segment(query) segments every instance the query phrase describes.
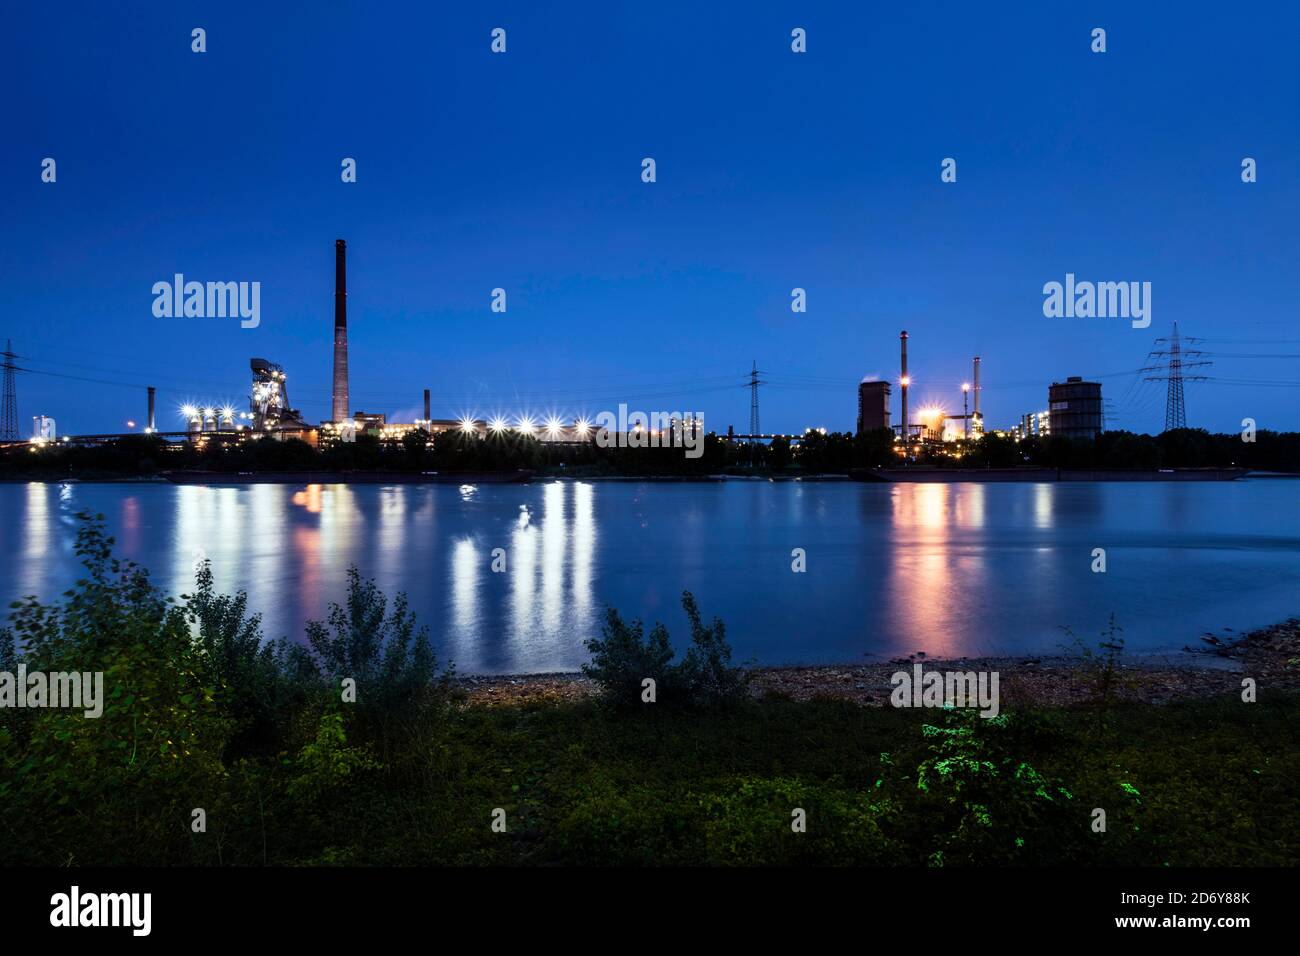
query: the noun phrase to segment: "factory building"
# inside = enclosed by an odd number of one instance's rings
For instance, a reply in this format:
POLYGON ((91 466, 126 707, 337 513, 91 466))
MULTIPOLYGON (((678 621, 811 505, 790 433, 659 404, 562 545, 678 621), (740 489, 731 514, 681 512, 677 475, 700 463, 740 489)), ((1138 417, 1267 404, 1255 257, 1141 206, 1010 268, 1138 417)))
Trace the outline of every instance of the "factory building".
POLYGON ((1018 423, 1010 429, 1010 436, 1018 440, 1034 437, 1045 437, 1051 433, 1050 420, 1050 414, 1048 410, 1037 411, 1022 415, 1018 423))
POLYGON ((1049 386, 1049 423, 1050 433, 1072 439, 1093 440, 1103 429, 1101 383, 1085 382, 1081 377, 1071 376, 1063 383, 1054 383, 1049 386))
POLYGON ((858 398, 857 434, 891 427, 890 410, 891 385, 886 381, 864 379, 859 385, 858 398))
POLYGON ((268 432, 278 437, 297 437, 315 444, 317 431, 305 422, 300 412, 289 405, 286 375, 283 368, 279 365, 260 358, 253 358, 250 362, 250 368, 253 376, 250 397, 250 427, 255 431, 268 432))

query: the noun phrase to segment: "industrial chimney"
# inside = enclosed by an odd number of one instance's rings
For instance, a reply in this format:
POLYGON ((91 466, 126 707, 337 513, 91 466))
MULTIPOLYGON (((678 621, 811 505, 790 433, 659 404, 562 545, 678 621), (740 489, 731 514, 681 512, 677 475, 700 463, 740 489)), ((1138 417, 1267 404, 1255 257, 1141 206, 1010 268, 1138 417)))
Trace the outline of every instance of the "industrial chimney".
POLYGON ((424 420, 427 427, 431 420, 430 395, 430 389, 425 389, 423 393, 424 411, 424 420))
POLYGON ((905 330, 900 333, 901 349, 901 367, 900 382, 901 404, 901 436, 904 442, 905 446, 909 439, 908 420, 909 411, 908 404, 908 389, 910 382, 907 367, 907 346, 908 334, 905 330))
POLYGON ((339 422, 347 420, 349 415, 348 364, 346 308, 346 242, 339 238, 336 242, 336 277, 333 370, 332 421, 339 422))
POLYGON ((980 406, 980 394, 981 390, 980 381, 980 374, 981 360, 979 356, 975 356, 973 362, 973 414, 977 417, 981 417, 980 406))
POLYGON ((147 431, 151 434, 156 431, 155 414, 155 387, 149 386, 147 390, 148 411, 147 418, 147 431))

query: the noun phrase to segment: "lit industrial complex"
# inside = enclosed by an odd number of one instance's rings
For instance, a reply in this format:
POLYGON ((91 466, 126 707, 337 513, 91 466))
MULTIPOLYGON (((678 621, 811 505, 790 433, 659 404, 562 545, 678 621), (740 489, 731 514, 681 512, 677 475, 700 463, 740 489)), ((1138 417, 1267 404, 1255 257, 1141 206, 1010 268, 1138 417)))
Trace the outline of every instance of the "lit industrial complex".
MULTIPOLYGON (((912 411, 909 404, 909 391, 915 384, 908 367, 909 332, 903 330, 900 334, 900 374, 897 382, 900 396, 900 413, 897 423, 891 419, 890 400, 893 390, 890 382, 871 378, 864 378, 858 386, 857 433, 887 428, 894 430, 900 456, 912 457, 926 447, 942 451, 943 446, 979 438, 986 432, 981 406, 981 357, 973 357, 971 380, 961 384, 962 413, 951 412, 939 404, 931 404, 912 411)), ((1057 434, 1073 439, 1091 440, 1103 430, 1101 385, 1072 375, 1063 383, 1052 383, 1048 389, 1048 409, 1026 415, 1010 428, 996 433, 1019 439, 1057 434)))
MULTIPOLYGON (((290 403, 285 367, 262 357, 250 359, 251 382, 247 410, 240 410, 229 402, 181 406, 182 430, 158 429, 155 414, 155 387, 149 386, 145 433, 200 443, 242 441, 254 436, 302 440, 316 448, 323 443, 354 441, 358 435, 370 435, 384 442, 399 442, 414 431, 430 436, 454 431, 481 438, 508 433, 528 435, 545 442, 587 442, 600 428, 583 418, 567 422, 553 416, 539 422, 526 414, 511 421, 503 417, 433 419, 428 388, 423 392, 423 417, 412 422, 390 422, 384 414, 351 409, 350 401, 347 320, 346 241, 335 242, 335 303, 333 323, 331 419, 311 425, 290 403)), ((986 431, 982 408, 981 357, 973 356, 970 380, 960 385, 961 410, 957 413, 955 393, 951 410, 940 401, 913 410, 909 392, 916 385, 908 368, 909 332, 900 332, 900 367, 896 383, 867 376, 857 386, 856 434, 891 429, 900 456, 910 459, 925 449, 960 456, 963 442, 980 439, 986 431), (894 419, 890 403, 896 386, 899 398, 899 416, 894 419)), ((1072 376, 1048 386, 1047 408, 1023 414, 1012 426, 994 433, 1018 440, 1056 435, 1089 441, 1104 429, 1101 384, 1072 376)), ((1 354, 5 380, 5 440, 18 441, 13 376, 19 369, 10 345, 1 354)), ((93 443, 121 436, 113 435, 56 436, 55 420, 40 414, 33 419, 32 444, 74 441, 93 443)), ((727 441, 765 441, 781 436, 797 443, 799 435, 763 435, 757 430, 757 366, 748 382, 753 391, 750 434, 738 435, 732 427, 724 434, 727 441)), ((703 428, 700 419, 688 419, 692 433, 703 428)), ((1176 331, 1171 353, 1178 360, 1176 331)), ((655 427, 648 422, 636 431, 655 427)))

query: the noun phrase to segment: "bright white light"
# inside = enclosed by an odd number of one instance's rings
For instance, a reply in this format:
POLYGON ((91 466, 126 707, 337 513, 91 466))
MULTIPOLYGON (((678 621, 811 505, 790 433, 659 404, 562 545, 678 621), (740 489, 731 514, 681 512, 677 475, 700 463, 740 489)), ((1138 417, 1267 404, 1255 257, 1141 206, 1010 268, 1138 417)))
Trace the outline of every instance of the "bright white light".
POLYGON ((468 434, 476 432, 475 422, 470 418, 467 417, 460 420, 460 427, 461 431, 468 434))
POLYGON ((518 421, 516 428, 521 434, 532 435, 536 427, 535 423, 528 417, 521 417, 518 421))
POLYGON ((190 421, 197 419, 200 413, 198 408, 194 405, 186 404, 181 407, 181 415, 185 420, 190 421))
POLYGON ((490 420, 489 427, 494 434, 500 434, 508 430, 508 422, 503 418, 499 416, 490 420))
POLYGON ((221 418, 224 420, 228 420, 233 421, 235 414, 235 410, 233 406, 228 405, 221 408, 221 418))
POLYGON ((204 414, 205 418, 215 419, 217 413, 215 408, 209 407, 204 410, 204 414))
POLYGON ((558 418, 553 416, 546 421, 546 431, 548 436, 552 438, 558 437, 562 431, 562 424, 558 418))
POLYGON ((580 418, 575 423, 574 429, 579 436, 584 437, 590 432, 590 423, 584 418, 580 418))
POLYGON ((905 387, 910 385, 911 381, 910 376, 905 375, 900 378, 900 384, 905 387))

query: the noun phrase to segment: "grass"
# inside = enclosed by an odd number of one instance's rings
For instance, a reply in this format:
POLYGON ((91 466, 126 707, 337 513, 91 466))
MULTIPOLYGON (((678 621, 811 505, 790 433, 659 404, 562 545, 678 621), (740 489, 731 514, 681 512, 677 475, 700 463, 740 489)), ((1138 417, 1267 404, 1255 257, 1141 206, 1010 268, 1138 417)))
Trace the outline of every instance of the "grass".
POLYGON ((1153 865, 1295 865, 1300 837, 1300 757, 1294 744, 1300 701, 1295 695, 1248 706, 1233 699, 1117 708, 1103 737, 1086 729, 1078 711, 1052 710, 1021 714, 1015 757, 1071 794, 1029 845, 1015 846, 1015 830, 1034 809, 1008 790, 1005 805, 986 802, 993 844, 959 835, 970 814, 918 788, 915 769, 931 755, 922 728, 936 717, 829 701, 797 702, 768 698, 725 713, 647 712, 643 717, 614 716, 596 703, 463 708, 430 740, 359 782, 359 802, 368 808, 366 832, 336 846, 273 846, 271 863, 359 862, 382 864, 630 864, 634 865, 1039 863, 1153 865), (1107 810, 1107 833, 1093 833, 1091 813, 1097 806, 1107 810), (793 808, 806 810, 807 832, 791 832, 793 808), (493 809, 505 809, 506 832, 491 832, 493 809))

